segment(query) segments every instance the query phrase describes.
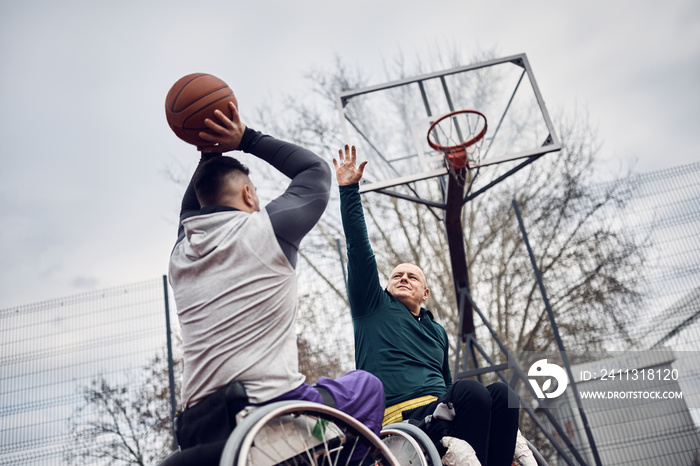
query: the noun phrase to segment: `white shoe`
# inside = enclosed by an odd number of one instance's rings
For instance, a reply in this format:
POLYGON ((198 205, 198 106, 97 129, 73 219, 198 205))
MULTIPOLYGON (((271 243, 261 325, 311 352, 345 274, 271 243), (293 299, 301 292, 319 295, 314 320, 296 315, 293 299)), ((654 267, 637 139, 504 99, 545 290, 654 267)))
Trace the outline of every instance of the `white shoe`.
POLYGON ((448 449, 446 453, 442 458, 442 464, 448 466, 482 466, 474 450, 466 441, 452 437, 446 436, 441 439, 442 445, 448 449))
POLYGON ((514 456, 513 460, 515 465, 520 466, 537 466, 537 463, 532 452, 528 447, 526 439, 521 434, 519 429, 517 433, 516 442, 514 456))

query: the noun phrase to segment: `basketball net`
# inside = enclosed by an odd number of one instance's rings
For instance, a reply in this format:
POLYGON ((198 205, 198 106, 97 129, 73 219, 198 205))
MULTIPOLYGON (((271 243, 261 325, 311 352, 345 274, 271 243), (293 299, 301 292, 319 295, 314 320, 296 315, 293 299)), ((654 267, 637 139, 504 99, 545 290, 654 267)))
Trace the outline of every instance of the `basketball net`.
POLYGON ((451 152, 449 151, 444 152, 445 161, 445 165, 449 173, 459 181, 463 185, 465 181, 466 171, 472 169, 475 165, 475 163, 481 161, 481 150, 483 143, 483 138, 470 146, 465 148, 463 147, 457 150, 451 152))
POLYGON ((443 153, 445 157, 445 164, 450 174, 464 185, 466 170, 472 168, 474 162, 480 161, 482 147, 487 127, 486 117, 482 113, 472 110, 459 110, 447 114, 438 119, 430 126, 427 139, 430 146, 434 149, 443 153))

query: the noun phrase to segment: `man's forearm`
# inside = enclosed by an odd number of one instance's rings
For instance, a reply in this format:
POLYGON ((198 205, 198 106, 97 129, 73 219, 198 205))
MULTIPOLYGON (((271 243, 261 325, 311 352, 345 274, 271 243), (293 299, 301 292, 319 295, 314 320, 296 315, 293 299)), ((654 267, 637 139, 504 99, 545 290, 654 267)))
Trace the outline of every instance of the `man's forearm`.
POLYGON ((341 215, 348 253, 362 255, 373 254, 369 240, 363 209, 360 197, 358 184, 340 186, 341 215))
POLYGON ((371 313, 375 311, 383 293, 379 280, 376 260, 369 241, 358 184, 340 186, 341 214, 348 256, 348 293, 353 316, 357 317, 371 313))
POLYGON ((293 179, 300 173, 308 169, 315 164, 323 162, 316 154, 309 150, 292 143, 280 140, 268 135, 263 134, 250 128, 246 128, 242 139, 238 149, 244 152, 249 153, 267 162, 288 177, 293 179))

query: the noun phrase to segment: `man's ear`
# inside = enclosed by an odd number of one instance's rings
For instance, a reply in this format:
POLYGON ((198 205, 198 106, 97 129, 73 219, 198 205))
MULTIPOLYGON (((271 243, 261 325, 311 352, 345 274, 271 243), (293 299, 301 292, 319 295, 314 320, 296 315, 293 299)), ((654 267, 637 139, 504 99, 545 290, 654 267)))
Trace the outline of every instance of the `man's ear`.
POLYGON ((249 207, 254 208, 255 204, 252 190, 250 186, 251 185, 246 184, 243 186, 242 193, 241 191, 243 201, 245 205, 249 207))
POLYGON ((428 299, 429 295, 430 292, 428 288, 427 288, 424 290, 423 301, 426 301, 428 299))

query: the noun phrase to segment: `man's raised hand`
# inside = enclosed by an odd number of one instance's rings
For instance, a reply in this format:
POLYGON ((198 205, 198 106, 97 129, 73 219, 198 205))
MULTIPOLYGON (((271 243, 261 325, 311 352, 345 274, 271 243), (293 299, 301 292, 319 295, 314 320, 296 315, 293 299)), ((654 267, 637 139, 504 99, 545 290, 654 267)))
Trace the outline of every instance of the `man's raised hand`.
POLYGON ((365 166, 369 162, 365 161, 358 166, 356 166, 356 150, 355 146, 350 147, 347 143, 344 148, 339 150, 338 159, 334 158, 333 161, 336 171, 336 178, 339 185, 348 185, 358 183, 362 178, 365 166))
POLYGON ((226 152, 236 150, 242 139, 246 126, 240 119, 237 108, 233 102, 229 102, 232 112, 232 117, 230 120, 220 109, 213 112, 220 122, 216 122, 208 118, 204 122, 211 132, 200 132, 199 137, 211 143, 203 146, 199 146, 197 149, 203 152, 226 152))

